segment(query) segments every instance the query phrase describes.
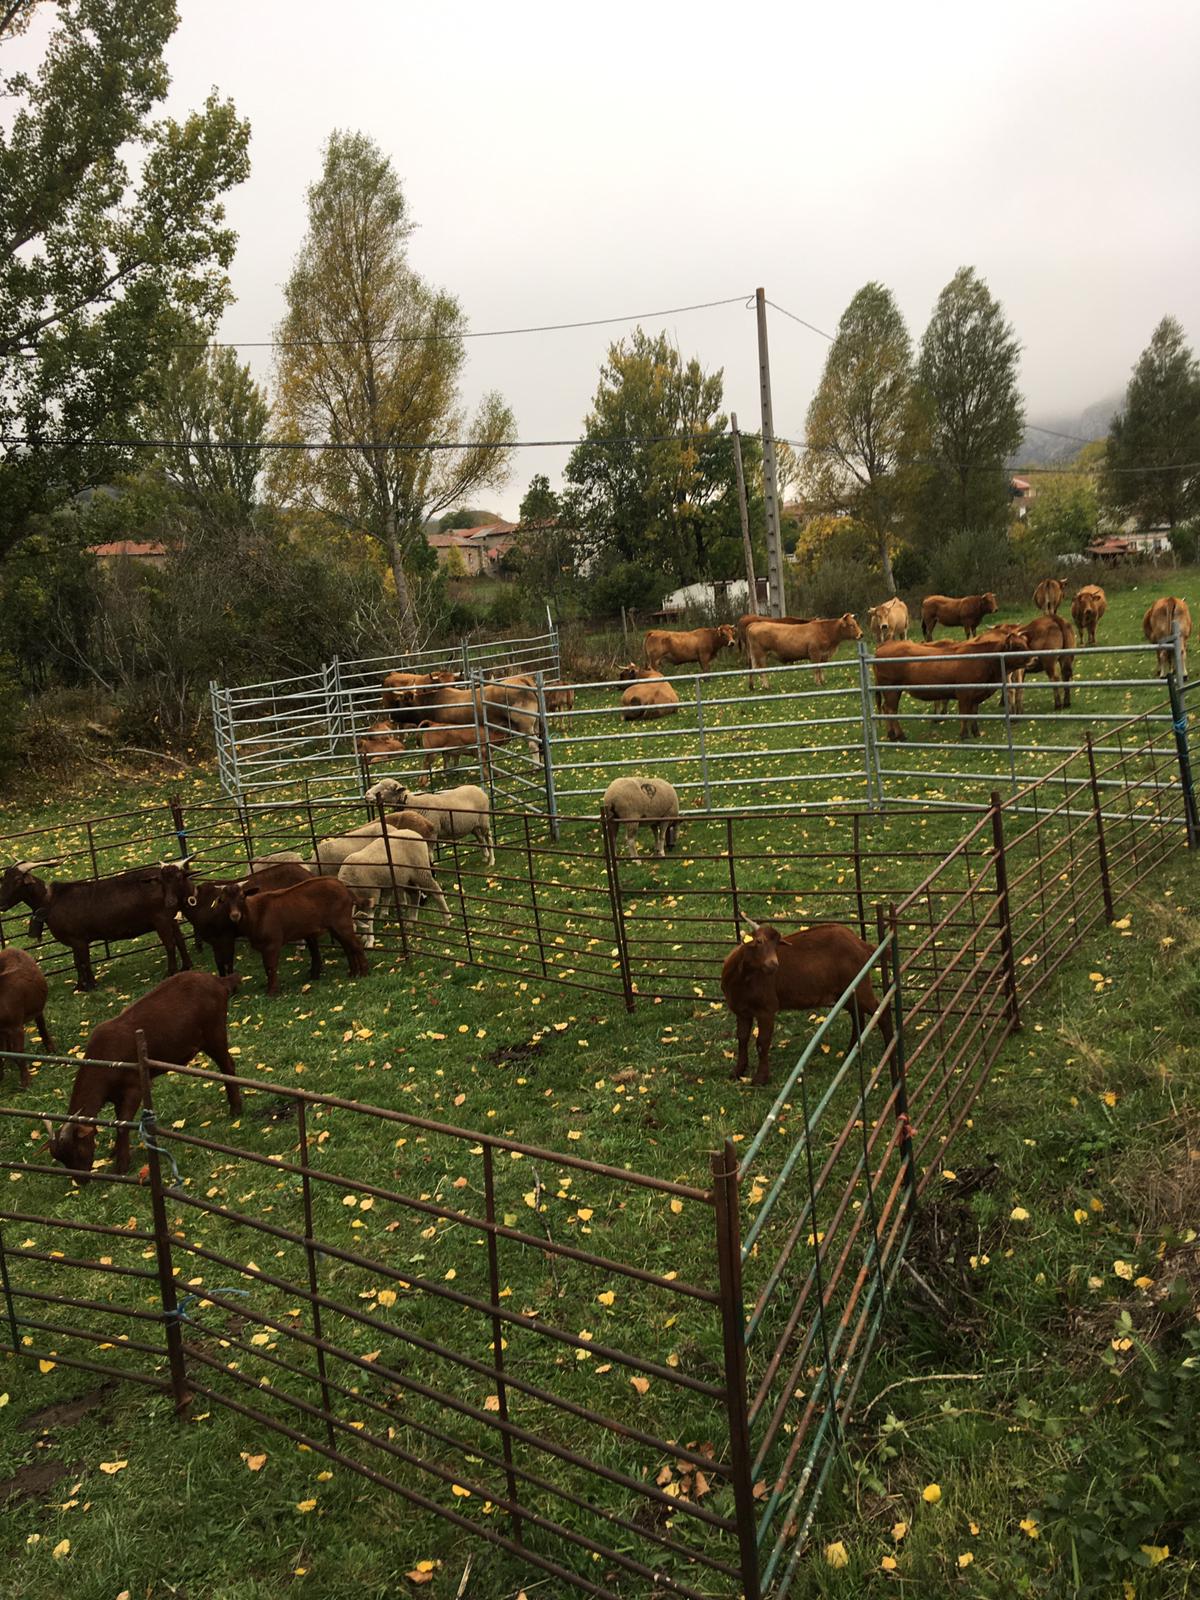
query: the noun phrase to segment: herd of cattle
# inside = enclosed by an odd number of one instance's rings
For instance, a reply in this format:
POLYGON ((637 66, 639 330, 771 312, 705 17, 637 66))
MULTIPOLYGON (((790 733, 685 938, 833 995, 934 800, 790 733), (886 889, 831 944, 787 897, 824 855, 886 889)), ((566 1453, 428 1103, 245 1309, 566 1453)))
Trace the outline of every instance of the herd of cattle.
MULTIPOLYGON (((902 694, 931 703, 943 714, 955 702, 963 738, 979 735, 978 707, 1006 682, 1014 711, 1023 712, 1023 684, 1028 675, 1044 675, 1052 682, 1055 710, 1070 707, 1076 644, 1094 645, 1108 604, 1102 587, 1082 585, 1070 601, 1071 622, 1059 614, 1066 595, 1062 581, 1049 577, 1036 585, 1035 614, 1029 623, 982 625, 998 608, 994 593, 961 596, 929 595, 921 603, 921 641, 909 640, 910 614, 906 603, 894 598, 872 607, 866 615, 875 650, 872 664, 878 709, 885 717, 888 739, 905 739, 898 715, 902 694), (938 627, 962 627, 963 640, 934 639, 938 627)), ((487 776, 492 748, 513 739, 524 739, 540 764, 542 712, 571 711, 576 690, 560 682, 545 685, 540 703, 536 678, 516 674, 482 686, 463 687, 451 672, 393 672, 384 677, 381 714, 356 746, 367 764, 409 750, 413 737, 425 763, 421 782, 427 784, 438 756, 448 771, 465 755, 476 757, 487 776)), ((735 649, 749 666, 751 689, 766 685, 765 668, 773 661, 781 665, 813 664, 816 685, 823 685, 822 669, 844 643, 864 638, 853 612, 834 618, 765 618, 749 613, 731 624, 682 630, 652 629, 644 637, 645 667, 632 662, 619 670, 621 716, 632 723, 677 713, 681 700, 663 669, 694 664, 703 674, 726 649, 735 649)), ((1185 600, 1170 596, 1153 601, 1143 617, 1143 637, 1156 647, 1159 676, 1169 676, 1174 666, 1173 637, 1178 629, 1184 672, 1192 619, 1185 600)))

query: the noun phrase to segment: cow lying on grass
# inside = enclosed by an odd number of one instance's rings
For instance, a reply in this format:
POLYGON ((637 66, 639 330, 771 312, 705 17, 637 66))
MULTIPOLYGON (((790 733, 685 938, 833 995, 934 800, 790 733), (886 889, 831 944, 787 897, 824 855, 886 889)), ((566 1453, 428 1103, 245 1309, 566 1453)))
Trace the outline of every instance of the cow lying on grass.
MULTIPOLYGON (((737 1021, 738 1056, 732 1076, 738 1080, 747 1074, 750 1035, 757 1024, 758 1069, 752 1082, 757 1086, 769 1082, 769 1054, 778 1011, 805 1011, 834 1004, 862 975, 848 1003, 853 1037, 856 1042, 879 1005, 866 968, 873 949, 841 923, 820 925, 785 936, 770 924, 757 924, 744 917, 754 936, 739 945, 725 958, 720 979, 725 1000, 737 1021)), ((885 1010, 878 1022, 885 1041, 892 1040, 891 1015, 885 1010)))
POLYGON ((33 909, 29 932, 40 943, 44 927, 73 953, 77 976, 77 990, 88 991, 97 987, 90 959, 90 944, 99 940, 126 940, 154 931, 167 951, 168 974, 176 973, 176 957, 185 971, 192 965, 176 918, 188 893, 189 877, 182 862, 134 869, 105 878, 47 884, 31 871, 35 863, 22 863, 6 868, 0 880, 0 911, 7 910, 21 900, 33 909))
MULTIPOLYGON (((122 1012, 94 1029, 85 1048, 86 1059, 78 1068, 71 1093, 68 1119, 57 1133, 47 1120, 51 1158, 75 1172, 90 1173, 94 1162, 98 1118, 104 1105, 112 1104, 115 1119, 124 1124, 132 1123, 141 1103, 141 1080, 137 1068, 137 1031, 144 1033, 149 1060, 184 1067, 201 1051, 209 1055, 221 1072, 231 1078, 237 1073, 227 1042, 227 1001, 241 981, 236 975, 223 977, 192 971, 171 976, 122 1012)), ((117 1174, 129 1171, 130 1127, 121 1125, 115 1133, 112 1168, 117 1174)), ((236 1083, 226 1082, 226 1093, 231 1116, 242 1114, 242 1095, 236 1083)))

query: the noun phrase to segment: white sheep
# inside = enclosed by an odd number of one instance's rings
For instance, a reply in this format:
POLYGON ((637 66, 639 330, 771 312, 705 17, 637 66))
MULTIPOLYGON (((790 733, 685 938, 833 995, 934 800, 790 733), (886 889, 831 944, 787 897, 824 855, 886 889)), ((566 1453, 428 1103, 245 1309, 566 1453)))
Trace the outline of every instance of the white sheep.
POLYGON ((463 785, 453 789, 436 792, 412 791, 397 779, 385 778, 376 783, 366 794, 367 803, 410 808, 436 827, 441 838, 454 838, 475 835, 484 851, 485 865, 492 866, 495 860, 490 824, 490 805, 486 791, 474 785, 463 785))
POLYGON ((679 817, 679 799, 674 787, 664 779, 636 775, 617 778, 607 787, 601 803, 607 815, 610 840, 615 843, 617 826, 625 826, 626 852, 632 860, 638 857, 637 832, 639 825, 650 825, 654 834, 656 854, 663 858, 666 849, 674 849, 679 817))
MULTIPOLYGON (((322 876, 337 876, 344 862, 363 847, 366 840, 382 836, 383 823, 377 818, 358 827, 322 840, 316 845, 314 860, 307 864, 322 876)), ((389 827, 411 831, 431 841, 438 837, 437 828, 421 815, 410 810, 389 814, 386 819, 389 827)))
POLYGON ((380 899, 395 892, 405 922, 418 914, 422 893, 441 911, 443 923, 449 924, 451 916, 445 897, 432 872, 428 842, 415 831, 388 827, 386 834, 373 839, 343 862, 337 874, 340 881, 359 895, 359 908, 354 913, 356 926, 366 948, 373 947, 375 918, 380 899))

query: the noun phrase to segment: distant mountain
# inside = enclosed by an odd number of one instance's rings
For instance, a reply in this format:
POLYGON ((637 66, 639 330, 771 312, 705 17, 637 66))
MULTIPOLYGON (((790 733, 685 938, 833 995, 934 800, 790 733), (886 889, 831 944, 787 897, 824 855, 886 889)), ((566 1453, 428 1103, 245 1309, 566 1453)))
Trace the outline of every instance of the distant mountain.
POLYGON ((1080 412, 1051 417, 1044 415, 1036 417, 1040 428, 1030 424, 1017 453, 1012 459, 1012 465, 1051 466, 1063 464, 1073 458, 1081 447, 1081 442, 1101 439, 1107 435, 1112 417, 1124 409, 1124 393, 1120 392, 1096 402, 1080 412))

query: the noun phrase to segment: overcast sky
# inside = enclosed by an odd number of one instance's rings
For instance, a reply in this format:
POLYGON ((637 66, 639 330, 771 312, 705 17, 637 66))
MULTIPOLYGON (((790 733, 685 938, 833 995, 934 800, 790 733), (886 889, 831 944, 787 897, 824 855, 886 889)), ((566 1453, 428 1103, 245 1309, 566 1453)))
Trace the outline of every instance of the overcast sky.
MULTIPOLYGON (((459 297, 474 330, 639 313, 766 290, 770 298, 830 332, 854 291, 877 278, 894 290, 916 341, 940 289, 960 264, 974 264, 1003 302, 1024 346, 1022 377, 1031 419, 1048 420, 1119 391, 1159 318, 1169 310, 1200 340, 1200 93, 1200 7, 1195 0, 1048 0, 979 6, 956 0, 861 0, 857 5, 617 3, 408 4, 406 0, 179 0, 182 24, 170 47, 173 111, 195 107, 214 84, 252 121, 252 177, 228 204, 240 241, 223 338, 267 340, 282 313, 281 289, 304 229, 304 190, 318 173, 323 142, 335 126, 367 131, 393 159, 419 227, 410 250, 417 269, 459 297)), ((577 435, 614 327, 471 342, 467 398, 497 387, 513 406, 522 439, 577 435)), ((759 421, 753 312, 737 305, 645 322, 726 375, 726 400, 747 427, 759 421)), ((771 312, 776 430, 797 437, 827 349, 824 340, 771 312)), ((558 476, 565 451, 520 451, 508 489, 491 500, 510 514, 535 470, 558 476)), ((247 352, 266 377, 270 352, 247 352)))

